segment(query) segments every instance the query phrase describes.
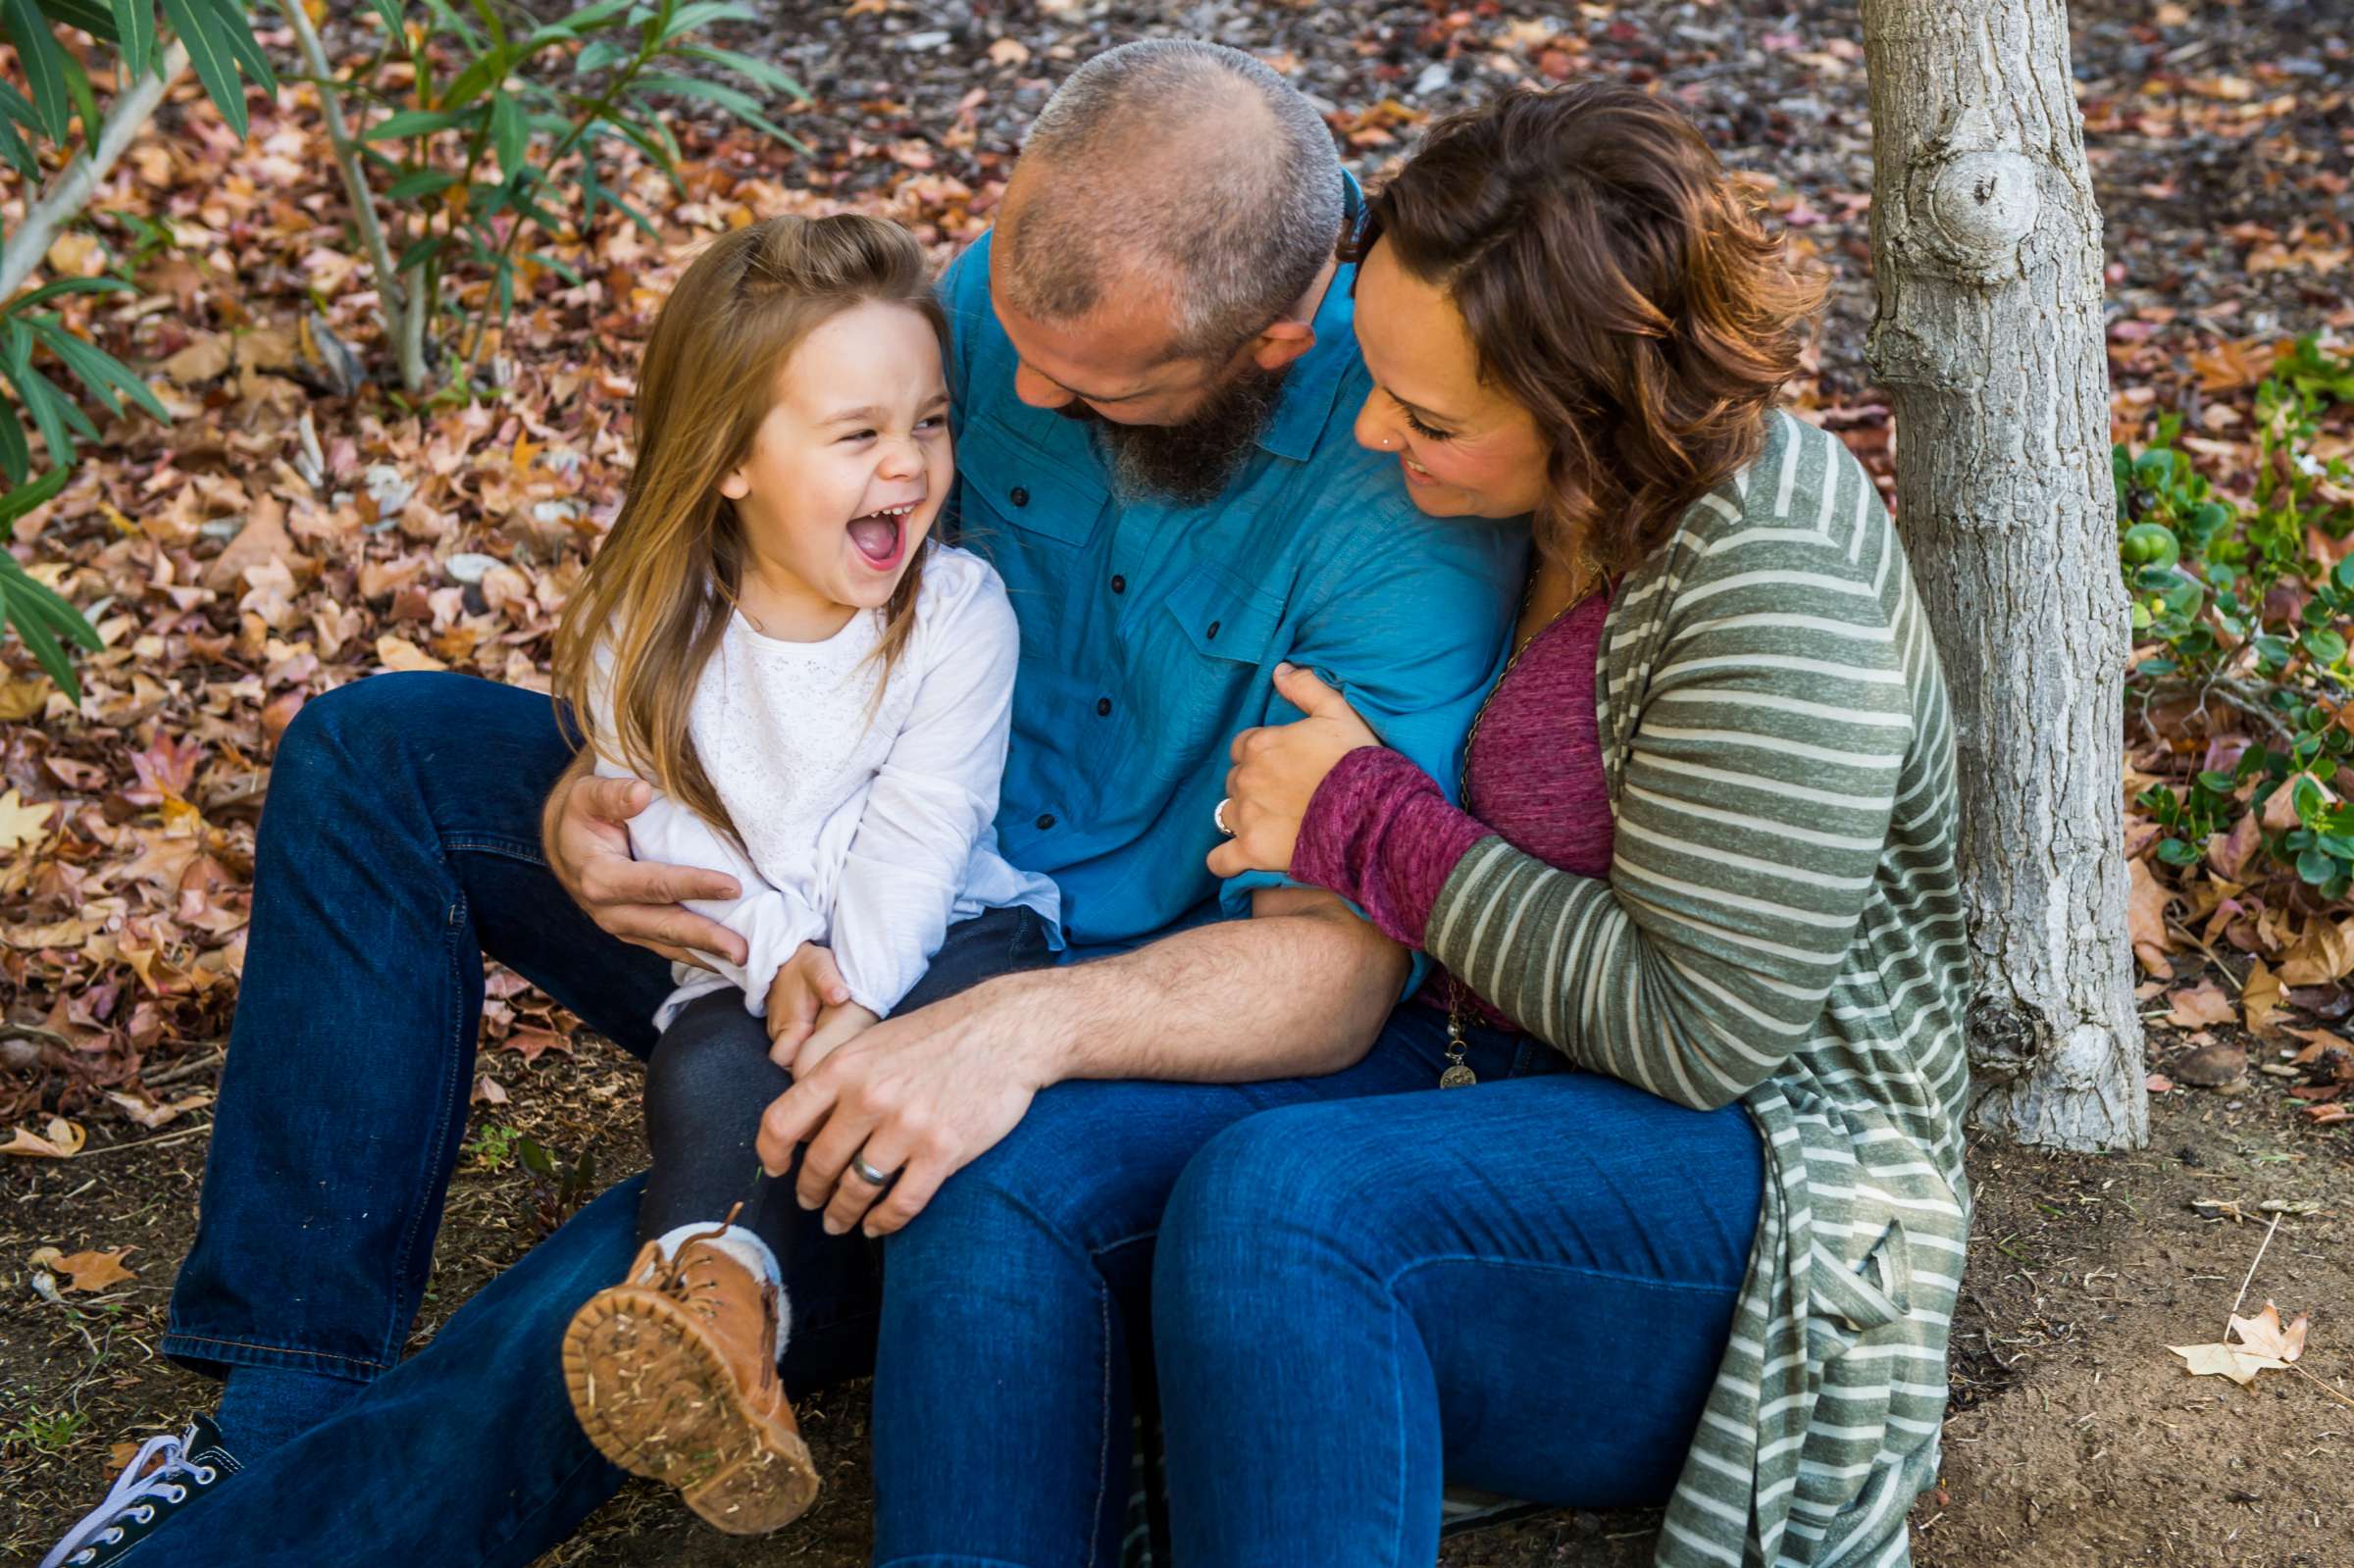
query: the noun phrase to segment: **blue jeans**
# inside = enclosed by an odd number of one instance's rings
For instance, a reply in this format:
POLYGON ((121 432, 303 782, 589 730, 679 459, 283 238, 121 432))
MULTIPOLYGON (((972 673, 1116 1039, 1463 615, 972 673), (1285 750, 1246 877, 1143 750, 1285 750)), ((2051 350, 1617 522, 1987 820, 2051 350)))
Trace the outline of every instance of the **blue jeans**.
POLYGON ((1325 1077, 1236 1086, 1073 1082, 1048 1088, 1006 1139, 958 1174, 887 1249, 887 1283, 874 1397, 876 1561, 891 1568, 1105 1568, 1118 1563, 1130 1478, 1133 1361, 1156 1362, 1178 1568, 1428 1562, 1435 1555, 1442 1476, 1537 1500, 1602 1506, 1663 1500, 1672 1487, 1727 1340, 1759 1211, 1764 1168, 1756 1131, 1739 1108, 1699 1114, 1612 1080, 1562 1071, 1559 1054, 1527 1037, 1472 1031, 1473 1087, 1442 1091, 1444 1018, 1408 1004, 1356 1066, 1325 1077))
MULTIPOLYGON (((670 978, 662 959, 605 936, 572 906, 538 858, 537 810, 568 756, 546 698, 455 676, 378 676, 306 706, 281 746, 258 846, 254 920, 194 1248, 176 1285, 166 1352, 199 1366, 269 1364, 314 1368, 370 1385, 333 1418, 270 1453, 136 1549, 176 1568, 525 1564, 564 1538, 621 1480, 582 1438, 560 1380, 558 1343, 573 1310, 630 1262, 640 1182, 625 1183, 587 1207, 461 1308, 420 1353, 400 1363, 464 1123, 486 950, 641 1055, 670 978)), ((958 1174, 883 1251, 890 1290, 878 1292, 872 1247, 806 1224, 793 1253, 795 1330, 782 1371, 796 1393, 875 1368, 876 1558, 895 1565, 1116 1563, 1128 1479, 1134 1368, 1151 1365, 1153 1242, 1180 1178, 1200 1153, 1209 1197, 1243 1181, 1206 1180, 1259 1123, 1361 1111, 1357 1132, 1295 1148, 1282 1201, 1333 1200, 1356 1165, 1455 1146, 1458 1209, 1483 1182, 1495 1247, 1546 1265, 1566 1245, 1591 1243, 1592 1269, 1679 1286, 1719 1302, 1648 1352, 1662 1377, 1650 1495, 1663 1490, 1720 1349, 1757 1208, 1756 1141, 1740 1112, 1687 1113, 1619 1087, 1569 1075, 1535 1041, 1477 1032, 1470 1045, 1481 1087, 1428 1094, 1441 1063, 1442 1022, 1409 1006, 1357 1066, 1327 1077, 1240 1086, 1074 1082, 1048 1088, 1012 1135, 958 1174), (1529 1107, 1509 1138, 1483 1113, 1489 1105, 1529 1107), (1384 1129, 1443 1118, 1403 1144, 1384 1129)), ((1256 1374, 1257 1384, 1201 1384, 1169 1400, 1172 1496, 1190 1515, 1226 1510, 1228 1483, 1198 1447, 1282 1409, 1293 1424, 1327 1393, 1256 1374)), ((1489 1376, 1519 1384, 1515 1422, 1573 1415, 1582 1399, 1559 1346, 1593 1297, 1465 1315, 1460 1339, 1491 1356, 1489 1376)), ((1392 1375, 1361 1349, 1377 1334, 1348 1317, 1364 1308, 1272 1251, 1264 1286, 1297 1297, 1304 1342, 1347 1346, 1360 1400, 1392 1375)), ((1249 1225, 1222 1227, 1181 1193, 1178 1239, 1231 1271, 1241 1235, 1286 1236, 1272 1205, 1249 1225)), ((1216 1357, 1215 1312, 1178 1293, 1177 1385, 1216 1357)), ((1361 1465, 1299 1469, 1320 1510, 1356 1509, 1361 1465)), ((1529 1458, 1527 1492, 1560 1496, 1549 1467, 1544 1448, 1529 1458)), ((1450 1442, 1466 1376, 1435 1388, 1450 1442)), ((1400 1223, 1424 1198, 1398 1192, 1400 1223)))
MULTIPOLYGON (((587 1295, 619 1278, 633 1256, 640 1180, 607 1192, 470 1301, 418 1356, 399 1362, 429 1273, 431 1251, 466 1121, 486 953, 514 967, 638 1056, 653 1047, 652 1013, 672 987, 666 960, 601 934, 565 896, 539 855, 538 809, 571 756, 546 696, 455 675, 380 675, 308 703, 281 742, 258 839, 253 923, 202 1194, 198 1237, 176 1282, 164 1352, 202 1371, 253 1364, 303 1368, 370 1385, 333 1418, 274 1451, 136 1550, 176 1565, 526 1563, 565 1537, 623 1479, 582 1438, 557 1372, 562 1328, 587 1295)), ((827 1238, 811 1215, 793 1250, 795 1330, 784 1371, 798 1390, 863 1375, 871 1364, 880 1276, 873 1249, 855 1238, 827 1238)))
POLYGON ((1659 1503, 1671 1492, 1718 1368, 1752 1245, 1764 1173, 1758 1136, 1740 1109, 1698 1114, 1606 1076, 1560 1074, 1399 1099, 1305 1105, 1256 1116, 1218 1135, 1189 1163, 1163 1217, 1152 1299, 1174 1557, 1185 1568, 1254 1564, 1429 1565, 1437 1552, 1442 1486, 1451 1481, 1524 1499, 1593 1508, 1659 1503))

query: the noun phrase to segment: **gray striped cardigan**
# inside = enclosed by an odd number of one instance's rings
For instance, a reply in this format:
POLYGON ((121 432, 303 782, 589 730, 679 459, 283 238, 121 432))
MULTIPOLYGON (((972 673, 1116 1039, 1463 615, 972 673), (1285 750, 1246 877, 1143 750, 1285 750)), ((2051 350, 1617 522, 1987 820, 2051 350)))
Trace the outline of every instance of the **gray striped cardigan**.
POLYGON ((1607 883, 1555 870, 1491 836, 1451 873, 1428 923, 1428 948, 1450 971, 1577 1062, 1694 1107, 1746 1106, 1768 1153, 1763 1210, 1728 1349, 1666 1515, 1657 1564, 1822 1568, 1908 1563, 1907 1509, 1936 1471, 1949 1322, 1963 1265, 1970 1200, 1963 1166, 1969 960, 1956 869, 1952 725, 1938 659, 1894 529, 1863 470, 1836 438, 1776 413, 1760 458, 1689 511, 1671 541, 1625 578, 1598 655, 1597 707, 1617 838, 1607 883))

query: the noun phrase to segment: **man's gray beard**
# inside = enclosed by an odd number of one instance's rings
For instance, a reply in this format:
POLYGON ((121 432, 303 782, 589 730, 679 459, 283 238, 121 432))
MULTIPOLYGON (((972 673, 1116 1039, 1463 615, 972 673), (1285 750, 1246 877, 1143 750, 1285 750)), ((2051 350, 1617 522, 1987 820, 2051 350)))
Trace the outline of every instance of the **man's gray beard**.
POLYGON ((1210 395, 1209 401, 1180 426, 1125 425, 1108 420, 1077 400, 1058 409, 1066 417, 1093 427, 1103 445, 1113 491, 1123 501, 1194 507, 1215 500, 1227 487, 1269 424, 1280 399, 1286 370, 1266 370, 1254 364, 1210 395))

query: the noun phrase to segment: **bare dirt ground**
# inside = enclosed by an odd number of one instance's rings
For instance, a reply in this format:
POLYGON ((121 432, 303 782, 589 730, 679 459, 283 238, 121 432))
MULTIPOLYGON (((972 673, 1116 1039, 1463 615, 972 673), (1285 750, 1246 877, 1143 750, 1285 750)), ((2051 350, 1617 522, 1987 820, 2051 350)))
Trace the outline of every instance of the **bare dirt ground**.
MULTIPOLYGON (((1979 1208, 1955 1353, 1943 1481, 1916 1509, 1915 1557, 1925 1568, 2146 1564, 2205 1568, 2340 1568, 2354 1562, 2347 1516, 2354 1409, 2302 1376, 2268 1372, 2251 1389, 2187 1376, 2166 1345, 2217 1340, 2276 1203, 2290 1205, 2247 1293, 2314 1316, 2304 1369, 2354 1393, 2354 1129, 2309 1127, 2270 1080, 2231 1089, 2175 1091, 2156 1101, 2150 1149, 2102 1159, 1975 1148, 1979 1208)), ((1585 6, 1388 3, 1140 5, 897 0, 885 8, 771 4, 776 22, 729 40, 775 56, 821 95, 803 129, 837 189, 903 177, 917 155, 980 188, 1001 174, 1022 124, 1071 58, 1145 30, 1181 30, 1290 58, 1301 85, 1327 102, 1368 176, 1398 148, 1380 138, 1388 102, 1434 111, 1548 69, 1549 52, 1511 29, 1550 23, 1582 40, 1564 67, 1661 81, 1690 103, 1729 161, 1779 182, 1778 209, 1838 277, 1816 395, 1859 425, 1886 418, 1861 359, 1868 304, 1868 126, 1853 0, 1726 0, 1585 6), (990 44, 1020 42, 1024 63, 987 64, 990 44)), ((2313 214, 2294 171, 2346 167, 2350 18, 2341 0, 2171 6, 2159 0, 2090 0, 2075 7, 2077 75, 2103 131, 2093 137, 2119 311, 2170 307, 2233 336, 2301 332, 2345 312, 2343 293, 2300 273, 2247 274, 2231 226, 2287 226, 2313 214), (2171 102, 2151 81, 2192 72, 2304 97, 2260 134, 2232 135, 2098 109, 2099 104, 2171 102)), ((147 1135, 110 1124, 76 1160, 0 1162, 0 1560, 27 1563, 102 1492, 121 1447, 208 1404, 211 1387, 153 1355, 174 1270, 191 1236, 205 1148, 202 1124, 147 1135), (128 1246, 135 1280, 62 1306, 32 1290, 34 1250, 128 1246)), ((638 1165, 637 1070, 599 1042, 496 1063, 512 1102, 481 1107, 456 1180, 421 1337, 543 1232, 550 1194, 514 1154, 519 1135, 616 1176, 638 1165)), ((854 1387, 808 1401, 801 1414, 830 1484, 814 1514, 777 1540, 744 1543, 703 1531, 654 1489, 631 1487, 548 1562, 606 1568, 679 1562, 850 1568, 868 1547, 864 1391, 854 1387)), ((1451 1540, 1440 1560, 1457 1568, 1617 1568, 1650 1560, 1650 1517, 1556 1512, 1451 1540)), ((211 1087, 218 1062, 196 1051, 173 1068, 181 1090, 211 1087)))

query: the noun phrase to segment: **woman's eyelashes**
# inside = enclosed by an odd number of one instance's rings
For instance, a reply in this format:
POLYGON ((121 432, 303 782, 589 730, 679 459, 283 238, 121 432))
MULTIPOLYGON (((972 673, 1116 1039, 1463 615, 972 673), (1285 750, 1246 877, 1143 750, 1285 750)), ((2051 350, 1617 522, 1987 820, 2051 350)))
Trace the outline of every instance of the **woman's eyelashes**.
POLYGON ((1447 441, 1454 438, 1453 432, 1437 430, 1427 425, 1409 409, 1403 409, 1403 414, 1410 430, 1420 437, 1434 441, 1447 441))

